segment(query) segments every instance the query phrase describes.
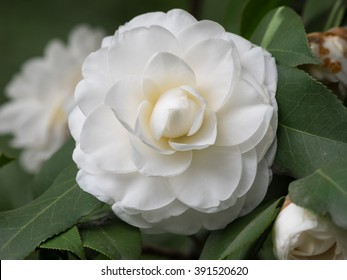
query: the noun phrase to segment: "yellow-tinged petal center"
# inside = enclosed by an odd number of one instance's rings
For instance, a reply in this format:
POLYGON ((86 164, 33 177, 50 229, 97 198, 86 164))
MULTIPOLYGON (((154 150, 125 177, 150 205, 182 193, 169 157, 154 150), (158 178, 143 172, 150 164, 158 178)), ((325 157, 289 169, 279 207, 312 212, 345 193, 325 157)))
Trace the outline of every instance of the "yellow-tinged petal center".
POLYGON ((181 137, 190 133, 192 126, 196 124, 196 119, 201 115, 200 113, 203 108, 197 99, 187 91, 181 88, 175 88, 169 90, 162 94, 155 104, 150 121, 150 127, 154 137, 158 140, 162 137, 173 138, 181 137))

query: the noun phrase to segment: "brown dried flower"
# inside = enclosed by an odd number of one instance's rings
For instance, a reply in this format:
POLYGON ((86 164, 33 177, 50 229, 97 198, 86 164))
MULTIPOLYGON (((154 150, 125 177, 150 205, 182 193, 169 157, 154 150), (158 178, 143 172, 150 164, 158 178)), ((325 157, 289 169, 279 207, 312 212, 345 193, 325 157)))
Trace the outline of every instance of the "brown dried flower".
POLYGON ((310 47, 315 55, 322 60, 322 65, 309 65, 306 69, 313 77, 327 85, 343 101, 347 96, 347 28, 343 27, 337 27, 324 32, 316 32, 308 34, 308 39, 310 47))

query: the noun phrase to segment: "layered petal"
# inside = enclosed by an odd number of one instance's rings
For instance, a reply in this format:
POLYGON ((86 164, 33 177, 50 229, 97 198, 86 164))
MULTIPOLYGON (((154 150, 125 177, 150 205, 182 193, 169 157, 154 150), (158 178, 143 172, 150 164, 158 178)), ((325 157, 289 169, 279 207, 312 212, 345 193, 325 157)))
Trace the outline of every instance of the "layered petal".
POLYGON ((197 22, 197 20, 191 15, 185 11, 180 9, 173 9, 166 13, 160 12, 153 12, 140 15, 134 18, 125 25, 121 27, 118 32, 121 33, 135 28, 144 26, 148 27, 154 25, 161 26, 169 30, 171 33, 176 34, 188 26, 197 22))
POLYGON ((253 183, 251 187, 245 195, 246 199, 241 212, 240 213, 241 216, 245 215, 249 213, 253 210, 254 210, 256 206, 258 206, 265 196, 270 182, 271 174, 272 174, 265 160, 263 160, 258 163, 258 166, 256 176, 253 183))
POLYGON ((109 70, 108 53, 107 48, 102 48, 88 56, 83 66, 82 70, 84 79, 78 83, 75 92, 75 98, 78 105, 81 111, 87 116, 94 108, 103 103, 105 96, 109 89, 112 85, 112 82, 109 70))
POLYGON ((184 59, 192 68, 195 74, 197 82, 197 89, 202 95, 207 102, 209 107, 216 112, 217 112, 226 101, 230 95, 236 79, 239 77, 240 65, 238 54, 233 44, 221 39, 210 39, 202 42, 189 49, 189 51, 184 55, 184 59), (214 72, 210 72, 212 68, 214 72))
POLYGON ((171 89, 179 87, 184 85, 195 86, 196 81, 194 72, 187 63, 177 56, 170 53, 165 52, 161 52, 155 54, 149 61, 144 70, 143 75, 143 87, 144 93, 147 99, 154 105, 160 95, 171 89))
POLYGON ((131 172, 137 169, 131 159, 132 148, 129 141, 128 133, 119 122, 111 110, 102 105, 91 112, 84 123, 80 138, 80 148, 89 157, 103 170, 118 173, 131 172))
POLYGON ((124 77, 131 75, 141 75, 150 58, 157 52, 167 52, 175 54, 179 54, 179 46, 177 40, 171 32, 160 26, 154 25, 147 27, 139 27, 131 29, 120 34, 117 39, 108 49, 108 64, 112 78, 115 82, 124 77))
POLYGON ((205 212, 210 208, 218 207, 221 201, 228 199, 236 189, 241 178, 242 166, 242 159, 240 153, 236 150, 212 146, 211 147, 198 151, 194 151, 192 163, 186 171, 178 176, 167 178, 170 188, 177 198, 184 203, 192 208, 205 212))
POLYGON ((157 177, 143 176, 137 172, 122 174, 118 174, 107 172, 95 174, 87 173, 83 171, 79 171, 77 181, 83 190, 92 194, 96 193, 103 194, 114 201, 119 203, 123 207, 130 209, 145 211, 149 210, 158 209, 171 203, 175 199, 169 190, 163 178, 157 177))
POLYGON ((171 139, 168 142, 172 149, 179 151, 187 151, 195 149, 203 149, 209 146, 214 144, 217 134, 217 119, 215 114, 211 110, 206 110, 200 127, 197 132, 190 136, 185 136, 177 138, 171 139))
POLYGON ((203 20, 188 26, 184 29, 176 36, 180 43, 183 48, 183 51, 188 51, 188 50, 201 42, 208 40, 212 38, 221 38, 225 32, 224 28, 222 26, 215 22, 207 20, 203 20))
POLYGON ((138 171, 142 174, 146 176, 161 176, 165 177, 170 176, 176 176, 180 174, 186 170, 190 166, 192 159, 192 151, 182 152, 175 152, 171 154, 162 154, 157 152, 156 150, 144 143, 138 138, 132 136, 130 137, 131 143, 133 148, 132 159, 136 166, 138 171))
POLYGON ((111 88, 106 95, 104 103, 111 108, 118 119, 130 132, 134 131, 136 120, 137 120, 139 107, 142 101, 144 101, 144 97, 141 86, 141 81, 138 77, 134 76, 128 76, 117 81, 111 88))

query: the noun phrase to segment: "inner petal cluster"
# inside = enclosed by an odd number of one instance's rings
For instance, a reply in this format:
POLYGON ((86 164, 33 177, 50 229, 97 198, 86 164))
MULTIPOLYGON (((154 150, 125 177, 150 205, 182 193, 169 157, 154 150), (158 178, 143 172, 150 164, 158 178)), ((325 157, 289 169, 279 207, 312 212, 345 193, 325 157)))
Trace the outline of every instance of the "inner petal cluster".
POLYGON ((176 88, 169 90, 160 96, 153 110, 150 121, 150 127, 154 137, 158 140, 162 137, 175 138, 187 135, 188 136, 192 135, 201 127, 204 108, 201 103, 188 92, 181 88, 176 88))

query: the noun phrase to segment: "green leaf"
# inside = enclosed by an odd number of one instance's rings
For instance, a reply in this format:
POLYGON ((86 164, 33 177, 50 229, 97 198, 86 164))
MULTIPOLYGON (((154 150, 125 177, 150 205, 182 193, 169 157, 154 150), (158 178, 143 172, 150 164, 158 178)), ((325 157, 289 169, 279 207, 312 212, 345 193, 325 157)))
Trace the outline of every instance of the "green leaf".
POLYGON ((203 249, 200 259, 244 259, 252 257, 256 252, 255 247, 259 247, 258 241, 263 239, 264 235, 271 226, 277 215, 283 202, 283 197, 269 206, 267 205, 262 206, 253 211, 249 214, 236 220, 227 226, 225 229, 212 232, 208 238, 203 249))
POLYGON ((308 44, 304 28, 300 18, 292 9, 285 7, 280 7, 268 13, 260 23, 251 38, 252 42, 265 48, 276 58, 277 63, 290 66, 296 66, 309 63, 314 64, 319 63, 319 60, 312 54, 308 44))
POLYGON ((37 246, 48 238, 65 230, 77 223, 80 218, 88 214, 104 204, 94 197, 81 190, 75 181, 76 171, 76 167, 69 167, 60 174, 50 189, 37 199, 26 205, 17 209, 0 213, 0 259, 22 259, 32 252, 37 246))
POLYGON ((138 259, 140 255, 141 251, 141 237, 140 233, 138 229, 127 224, 119 220, 110 224, 102 225, 97 225, 80 231, 83 243, 83 246, 94 250, 103 254, 111 259, 138 259))
POLYGON ((71 139, 69 139, 56 153, 52 155, 50 159, 46 161, 37 175, 35 175, 33 182, 33 190, 36 198, 42 194, 51 186, 55 179, 60 173, 64 169, 71 164, 73 164, 72 157, 73 150, 75 146, 75 142, 71 139))
POLYGON ((325 31, 333 27, 336 27, 341 25, 344 14, 346 10, 346 0, 326 0, 322 1, 312 0, 306 0, 303 8, 302 15, 303 20, 305 24, 306 29, 310 32, 321 31, 325 31))
MULTIPOLYGON (((241 35, 246 38, 250 37, 256 28, 263 17, 271 10, 275 8, 280 6, 289 4, 292 0, 261 0, 263 1, 255 0, 251 0, 249 1, 242 1, 247 3, 243 11, 242 16, 237 16, 242 20, 241 27, 241 35)), ((235 1, 230 1, 233 2, 235 1)))
POLYGON ((13 158, 7 157, 4 153, 0 152, 0 168, 14 160, 13 158))
POLYGON ((40 245, 39 247, 44 249, 48 249, 63 250, 71 252, 75 254, 81 259, 85 259, 85 254, 83 245, 80 237, 79 232, 76 226, 74 226, 66 231, 49 239, 40 245))
POLYGON ((304 72, 300 70, 288 67, 278 66, 279 79, 276 99, 279 107, 278 147, 275 162, 276 167, 296 178, 300 178, 309 175, 317 169, 338 159, 347 157, 347 110, 337 98, 327 89, 304 72))
POLYGON ((333 163, 318 170, 309 176, 291 183, 289 189, 290 199, 296 204, 300 206, 311 210, 318 214, 324 216, 329 215, 334 223, 341 228, 347 229, 347 158, 333 163))
POLYGON ((32 176, 24 172, 20 165, 18 161, 13 161, 8 164, 0 168, 0 211, 5 211, 14 209, 22 206, 32 201, 33 197, 31 186, 32 180, 32 176))

